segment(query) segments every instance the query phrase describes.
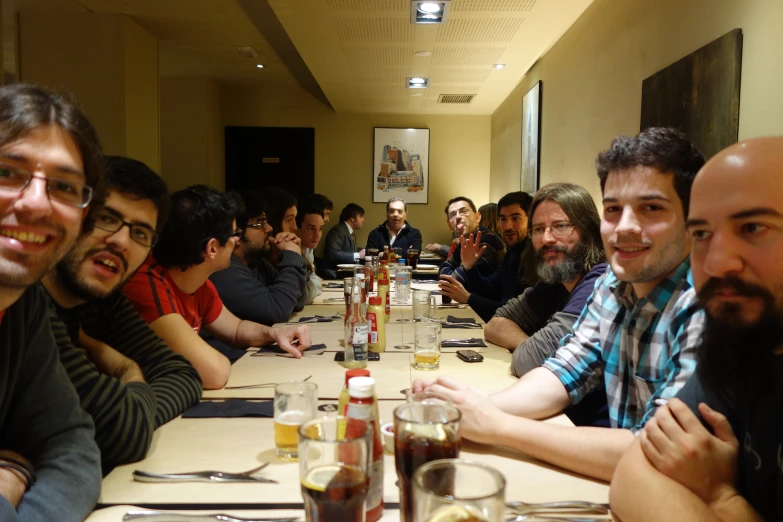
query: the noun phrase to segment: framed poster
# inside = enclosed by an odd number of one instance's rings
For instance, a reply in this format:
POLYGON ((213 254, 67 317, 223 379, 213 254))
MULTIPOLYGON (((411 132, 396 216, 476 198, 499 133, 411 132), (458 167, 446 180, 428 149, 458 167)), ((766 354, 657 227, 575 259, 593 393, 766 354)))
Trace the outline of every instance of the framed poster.
POLYGON ((538 190, 540 179, 540 133, 541 111, 541 81, 539 81, 523 96, 522 119, 522 148, 520 180, 520 190, 533 194, 538 190))
POLYGON ((374 130, 374 147, 372 180, 373 202, 386 203, 391 197, 398 197, 412 204, 428 202, 430 129, 400 128, 376 128, 374 130))

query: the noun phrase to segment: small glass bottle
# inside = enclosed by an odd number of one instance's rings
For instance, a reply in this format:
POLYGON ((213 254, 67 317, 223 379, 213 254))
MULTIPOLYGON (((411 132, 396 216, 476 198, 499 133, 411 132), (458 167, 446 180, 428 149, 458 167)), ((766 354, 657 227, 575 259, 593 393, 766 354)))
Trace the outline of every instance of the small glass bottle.
POLYGON ((366 257, 364 273, 365 277, 365 291, 367 295, 374 291, 374 281, 373 260, 370 256, 366 257))
POLYGON ((351 296, 351 312, 350 316, 346 322, 344 331, 345 337, 345 352, 344 363, 347 368, 364 368, 367 366, 368 354, 368 341, 369 327, 362 311, 362 283, 359 278, 354 278, 351 296))

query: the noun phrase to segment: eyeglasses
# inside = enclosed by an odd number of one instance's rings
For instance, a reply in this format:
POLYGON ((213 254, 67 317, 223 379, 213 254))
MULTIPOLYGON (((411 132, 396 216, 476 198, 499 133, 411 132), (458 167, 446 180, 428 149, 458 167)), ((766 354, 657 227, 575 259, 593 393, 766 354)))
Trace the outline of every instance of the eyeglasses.
POLYGON ((157 243, 159 236, 156 232, 146 226, 127 222, 107 210, 102 210, 97 215, 95 221, 95 227, 102 230, 115 233, 125 226, 129 227, 130 234, 130 238, 137 243, 146 247, 152 247, 157 243))
POLYGON ((229 236, 229 240, 231 238, 236 238, 241 239, 243 230, 239 228, 237 228, 236 231, 229 236))
POLYGON ((563 222, 564 223, 556 223, 548 227, 542 226, 533 226, 528 232, 528 236, 531 238, 540 238, 545 234, 547 229, 550 230, 553 236, 559 238, 563 238, 568 236, 575 225, 563 222))
POLYGON ((22 193, 29 187, 33 178, 43 179, 46 183, 47 191, 50 200, 78 208, 86 208, 93 197, 93 189, 82 182, 62 179, 39 176, 25 170, 5 165, 0 163, 0 191, 22 193))
POLYGON ((262 219, 262 220, 256 223, 246 225, 246 228, 260 228, 264 229, 267 223, 267 219, 262 219))
POLYGON ((460 210, 450 212, 448 215, 448 219, 451 220, 455 219, 458 215, 462 216, 464 217, 469 215, 470 213, 470 209, 466 207, 463 207, 459 209, 460 210))

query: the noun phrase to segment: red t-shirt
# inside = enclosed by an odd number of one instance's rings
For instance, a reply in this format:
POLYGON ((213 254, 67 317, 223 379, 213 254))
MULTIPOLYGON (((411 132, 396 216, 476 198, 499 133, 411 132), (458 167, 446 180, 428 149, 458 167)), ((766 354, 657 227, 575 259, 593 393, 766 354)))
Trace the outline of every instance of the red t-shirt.
POLYGON ((197 334, 203 325, 208 325, 215 321, 222 311, 223 304, 213 283, 208 280, 194 294, 187 294, 181 291, 170 277, 168 270, 158 264, 151 255, 126 284, 123 288, 123 292, 137 311, 146 322, 150 323, 163 316, 174 313, 181 315, 197 334))

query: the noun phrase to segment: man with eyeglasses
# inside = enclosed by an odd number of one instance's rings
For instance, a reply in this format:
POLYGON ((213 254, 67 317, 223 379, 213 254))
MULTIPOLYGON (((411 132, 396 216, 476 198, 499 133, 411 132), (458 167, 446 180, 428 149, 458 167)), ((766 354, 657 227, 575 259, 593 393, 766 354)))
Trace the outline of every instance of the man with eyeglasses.
MULTIPOLYGON (((609 481, 622 455, 662 402, 675 396, 695 370, 695 349, 702 331, 704 313, 699 310, 690 272, 690 240, 685 227, 691 185, 705 158, 679 130, 652 127, 633 137, 618 136, 607 151, 600 153, 596 163, 603 196, 602 241, 611 267, 598 281, 571 333, 563 338, 556 353, 509 388, 492 396, 443 376, 434 384, 416 381, 412 388, 417 392, 429 387, 435 392, 449 396, 462 412, 461 429, 463 437, 487 444, 508 446, 567 470, 609 481), (601 389, 606 394, 610 429, 587 426, 568 427, 539 421, 560 413, 601 389)), ((551 250, 552 258, 561 254, 551 250)))
POLYGON ((166 220, 170 206, 168 190, 164 181, 143 163, 132 159, 112 156, 106 158, 108 194, 105 205, 95 216, 95 227, 89 235, 84 236, 53 270, 43 278, 42 283, 50 297, 52 330, 60 350, 60 358, 81 399, 82 406, 93 418, 104 474, 118 465, 141 460, 147 454, 154 430, 200 400, 202 386, 198 373, 184 357, 175 353, 156 335, 119 290, 144 262, 158 238, 157 232, 166 220))
POLYGON ((218 389, 224 387, 230 375, 230 360, 198 335, 202 331, 232 348, 240 350, 275 343, 298 359, 302 351, 311 345, 309 328, 305 325, 292 328, 271 328, 252 321, 240 319, 226 308, 209 276, 218 271, 228 268, 236 244, 242 235, 242 230, 236 227, 236 217, 241 209, 241 204, 233 194, 221 192, 204 185, 195 185, 171 194, 171 213, 149 258, 123 288, 125 294, 142 317, 172 350, 185 356, 199 373, 204 389, 218 389))
POLYGON ((269 326, 287 321, 292 313, 303 308, 308 274, 307 263, 301 254, 299 238, 292 232, 273 233, 271 224, 267 220, 267 199, 261 194, 255 191, 244 194, 244 210, 237 215, 237 225, 244 230, 232 255, 229 268, 213 273, 210 277, 227 309, 241 319, 252 321, 269 326), (266 257, 271 257, 275 265, 269 262, 266 257))
POLYGON ((422 245, 422 237, 420 231, 407 223, 407 203, 400 198, 390 198, 387 203, 386 208, 387 220, 371 231, 368 237, 366 248, 383 251, 384 247, 401 249, 403 258, 405 258, 407 250, 414 249, 421 251, 422 245))
POLYGON ((512 192, 502 197, 498 203, 499 211, 499 227, 508 250, 502 261, 500 268, 486 277, 475 267, 489 246, 481 241, 483 234, 480 227, 474 239, 460 235, 460 246, 461 265, 455 270, 464 284, 453 277, 444 277, 439 284, 441 293, 460 303, 466 303, 485 321, 489 321, 498 309, 510 299, 519 295, 529 285, 519 279, 521 255, 527 244, 528 211, 532 198, 527 192, 512 192))
POLYGON ((81 111, 65 99, 34 86, 16 84, 0 88, 0 235, 0 521, 35 520, 82 521, 97 502, 100 489, 100 454, 94 439, 94 427, 89 415, 80 406, 78 396, 60 363, 48 316, 47 298, 37 282, 67 253, 82 232, 87 233, 92 227, 91 205, 100 206, 105 196, 101 147, 95 130, 81 111))

